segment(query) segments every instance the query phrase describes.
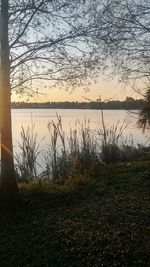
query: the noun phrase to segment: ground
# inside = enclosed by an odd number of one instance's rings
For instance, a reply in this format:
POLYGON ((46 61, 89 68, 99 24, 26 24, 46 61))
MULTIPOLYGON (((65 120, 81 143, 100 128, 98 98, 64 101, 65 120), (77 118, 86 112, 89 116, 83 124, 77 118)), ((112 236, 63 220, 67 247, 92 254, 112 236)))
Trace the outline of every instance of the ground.
POLYGON ((27 185, 19 185, 20 190, 19 200, 15 203, 8 204, 0 207, 0 266, 14 266, 21 267, 28 266, 73 267, 100 266, 107 267, 150 267, 150 162, 140 162, 130 164, 105 167, 99 166, 91 168, 90 172, 86 175, 72 178, 64 185, 56 185, 45 182, 34 182, 27 185))

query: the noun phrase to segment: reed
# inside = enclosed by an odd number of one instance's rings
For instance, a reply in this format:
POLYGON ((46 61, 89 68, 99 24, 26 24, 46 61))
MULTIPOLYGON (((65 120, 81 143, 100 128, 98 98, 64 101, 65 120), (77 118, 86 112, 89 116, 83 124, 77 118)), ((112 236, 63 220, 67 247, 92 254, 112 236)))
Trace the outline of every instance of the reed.
POLYGON ((80 147, 81 165, 81 173, 84 173, 84 170, 87 170, 93 163, 97 161, 98 150, 97 149, 97 142, 95 137, 92 133, 90 129, 90 121, 85 119, 83 123, 80 123, 80 147))
POLYGON ((57 119, 57 123, 52 120, 48 123, 48 129, 50 137, 50 142, 48 146, 48 150, 46 156, 45 155, 46 167, 46 172, 48 176, 48 178, 55 179, 53 180, 58 181, 60 178, 65 176, 67 172, 68 167, 67 160, 66 139, 65 141, 65 132, 63 129, 61 115, 60 117, 57 113, 56 115, 57 119))
MULTIPOLYGON (((47 147, 47 151, 44 152, 44 159, 45 165, 44 170, 39 176, 37 172, 37 167, 40 166, 38 162, 38 156, 41 156, 40 145, 42 143, 37 140, 38 135, 34 130, 35 126, 32 121, 31 127, 28 127, 26 132, 22 126, 21 133, 21 143, 18 143, 21 152, 15 156, 16 162, 16 170, 20 181, 28 182, 40 176, 42 178, 64 183, 69 177, 75 177, 74 174, 79 176, 85 174, 89 170, 91 166, 96 166, 96 164, 108 164, 128 161, 134 159, 138 156, 142 156, 145 150, 143 146, 135 146, 133 140, 132 136, 124 138, 124 132, 127 126, 125 122, 122 123, 119 121, 114 125, 108 127, 105 123, 103 112, 102 123, 102 128, 92 131, 90 128, 90 121, 85 119, 84 122, 76 121, 74 129, 70 128, 70 132, 69 136, 66 136, 61 117, 60 115, 56 114, 56 123, 53 119, 48 123, 49 141, 47 147)), ((145 152, 149 151, 150 149, 145 152)))
POLYGON ((16 165, 15 163, 17 175, 19 179, 25 182, 31 181, 37 178, 37 165, 41 167, 37 159, 39 155, 41 152, 39 149, 40 145, 42 141, 38 143, 37 139, 38 135, 39 134, 34 132, 35 128, 35 123, 34 125, 32 121, 31 126, 30 128, 29 125, 26 131, 25 130, 23 126, 21 128, 21 142, 18 142, 19 150, 20 148, 20 153, 15 155, 15 157, 16 165))
POLYGON ((94 139, 90 133, 89 125, 89 121, 85 120, 82 124, 77 120, 75 124, 75 129, 70 128, 70 134, 66 139, 65 134, 63 129, 61 117, 57 113, 57 122, 51 121, 49 122, 48 127, 49 132, 50 136, 50 143, 48 147, 48 151, 46 157, 45 156, 46 162, 46 172, 48 177, 53 179, 56 181, 60 180, 65 179, 69 176, 75 173, 82 174, 86 172, 86 171, 97 157, 96 149, 97 145, 94 139))
MULTIPOLYGON (((101 139, 101 148, 100 146, 101 153, 100 151, 102 161, 107 164, 114 163, 121 161, 122 158, 121 153, 122 155, 121 148, 124 142, 124 136, 123 134, 126 128, 127 128, 127 125, 124 120, 124 122, 120 124, 120 122, 119 120, 116 124, 108 127, 104 126, 103 127, 101 130, 100 128, 97 132, 101 139), (105 130, 104 128, 105 127, 105 130)), ((127 140, 126 141, 127 143, 127 140)))

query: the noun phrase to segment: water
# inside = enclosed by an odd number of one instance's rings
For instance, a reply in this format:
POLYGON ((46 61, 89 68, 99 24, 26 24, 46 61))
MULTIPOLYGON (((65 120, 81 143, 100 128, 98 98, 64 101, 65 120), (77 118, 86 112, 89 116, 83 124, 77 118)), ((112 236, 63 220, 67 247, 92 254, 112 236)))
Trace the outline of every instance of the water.
MULTIPOLYGON (((28 126, 31 126, 32 120, 35 124, 35 130, 38 134, 38 141, 45 137, 41 144, 42 148, 45 148, 49 141, 49 135, 47 126, 49 121, 53 120, 57 122, 56 113, 61 115, 63 125, 66 135, 68 135, 70 127, 74 128, 75 123, 78 119, 80 122, 84 122, 85 118, 90 120, 90 127, 92 130, 96 130, 101 127, 101 112, 98 110, 90 110, 68 109, 58 109, 60 110, 54 109, 12 109, 12 118, 13 138, 14 150, 18 151, 17 150, 17 142, 20 142, 21 138, 20 137, 21 126, 23 126, 26 130, 28 126)), ((108 128, 112 125, 116 125, 117 122, 120 121, 120 125, 123 123, 128 124, 128 126, 125 130, 123 135, 128 136, 132 134, 133 138, 135 144, 140 143, 146 143, 148 136, 142 133, 142 130, 137 128, 136 124, 138 116, 127 111, 123 110, 104 110, 104 116, 105 124, 108 128)))
MULTIPOLYGON (((47 125, 52 120, 57 123, 57 118, 56 114, 61 115, 63 128, 65 132, 65 136, 69 135, 70 126, 73 130, 75 128, 75 124, 77 120, 84 123, 85 119, 90 121, 90 129, 94 131, 95 130, 102 128, 101 117, 101 110, 90 110, 68 109, 58 109, 60 110, 54 109, 12 109, 12 123, 13 137, 14 153, 20 153, 19 149, 18 142, 21 142, 21 136, 20 134, 21 130, 21 126, 23 126, 25 130, 32 125, 32 121, 35 125, 34 132, 38 133, 37 142, 41 142, 39 150, 41 151, 38 161, 42 167, 44 164, 43 154, 48 150, 48 145, 50 142, 49 138, 49 133, 47 125)), ((124 132, 124 137, 129 136, 128 137, 132 135, 135 146, 137 143, 149 145, 148 135, 143 134, 141 129, 136 128, 136 124, 138 116, 134 114, 124 110, 104 110, 104 116, 105 126, 109 129, 112 125, 116 125, 118 121, 120 121, 119 125, 126 124, 128 125, 124 132)))

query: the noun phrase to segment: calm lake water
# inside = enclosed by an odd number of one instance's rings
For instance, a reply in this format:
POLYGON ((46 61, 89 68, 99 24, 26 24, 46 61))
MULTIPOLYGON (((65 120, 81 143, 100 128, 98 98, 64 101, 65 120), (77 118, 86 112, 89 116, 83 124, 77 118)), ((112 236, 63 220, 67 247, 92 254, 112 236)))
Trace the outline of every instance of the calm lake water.
MULTIPOLYGON (((75 123, 78 119, 80 122, 84 122, 85 118, 90 120, 90 130, 96 130, 101 128, 101 110, 90 110, 68 109, 58 109, 60 110, 54 109, 13 109, 12 112, 13 139, 14 149, 15 152, 18 151, 18 147, 17 142, 20 142, 21 139, 20 136, 21 127, 22 125, 25 129, 32 124, 32 119, 35 125, 35 130, 38 134, 38 141, 41 141, 42 138, 45 137, 41 144, 40 149, 46 149, 47 145, 49 142, 49 134, 47 126, 48 122, 52 120, 57 121, 56 113, 61 115, 64 130, 67 136, 69 133, 70 125, 72 129, 75 128, 75 123)), ((149 145, 148 135, 142 133, 142 130, 137 128, 136 124, 138 116, 136 114, 123 110, 104 110, 104 118, 106 127, 109 128, 113 125, 116 125, 118 121, 120 121, 119 125, 121 126, 123 123, 128 125, 124 132, 124 136, 128 136, 133 135, 134 144, 141 143, 145 144, 146 141, 149 145)), ((137 113, 137 111, 134 112, 137 113)))
MULTIPOLYGON (((37 143, 40 143, 39 149, 40 153, 38 156, 37 160, 40 165, 37 165, 37 170, 40 174, 44 170, 45 164, 44 156, 48 150, 48 144, 50 144, 50 136, 47 125, 52 120, 57 123, 57 114, 61 115, 63 128, 65 132, 65 137, 67 141, 67 136, 69 136, 70 128, 75 129, 75 125, 78 120, 84 124, 85 119, 90 121, 90 130, 94 131, 102 128, 101 117, 101 110, 90 110, 68 109, 14 109, 12 111, 12 119, 13 137, 14 153, 20 154, 18 142, 21 142, 21 127, 23 126, 25 130, 29 127, 31 128, 32 122, 35 124, 34 133, 37 133, 37 143)), ((119 128, 124 124, 129 126, 123 131, 123 136, 131 139, 131 135, 135 146, 137 143, 149 145, 150 143, 148 136, 149 132, 146 137, 146 135, 142 133, 142 130, 137 128, 136 125, 138 115, 129 112, 124 110, 105 110, 104 115, 105 125, 107 129, 114 125, 114 126, 119 122, 119 128)), ((58 139, 58 149, 61 148, 58 139)), ((76 128, 80 126, 77 124, 76 128)), ((101 138, 98 136, 99 140, 101 138)))

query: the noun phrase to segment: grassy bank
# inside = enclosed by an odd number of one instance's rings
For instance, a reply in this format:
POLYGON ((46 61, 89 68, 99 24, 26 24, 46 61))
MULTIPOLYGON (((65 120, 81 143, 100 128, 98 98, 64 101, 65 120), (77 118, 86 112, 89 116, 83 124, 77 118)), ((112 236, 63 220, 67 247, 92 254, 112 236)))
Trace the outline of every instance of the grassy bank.
POLYGON ((141 162, 122 165, 102 167, 97 167, 91 170, 91 174, 75 177, 64 185, 58 185, 39 181, 20 186, 20 197, 19 202, 14 205, 0 208, 1 219, 0 222, 0 266, 64 266, 72 267, 99 266, 110 267, 114 266, 131 267, 139 267, 150 266, 150 261, 149 257, 150 249, 150 169, 150 162, 141 162))

